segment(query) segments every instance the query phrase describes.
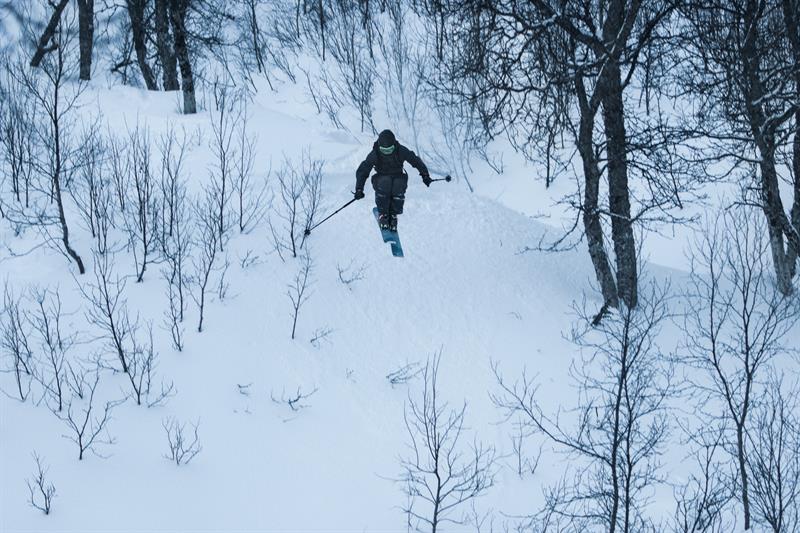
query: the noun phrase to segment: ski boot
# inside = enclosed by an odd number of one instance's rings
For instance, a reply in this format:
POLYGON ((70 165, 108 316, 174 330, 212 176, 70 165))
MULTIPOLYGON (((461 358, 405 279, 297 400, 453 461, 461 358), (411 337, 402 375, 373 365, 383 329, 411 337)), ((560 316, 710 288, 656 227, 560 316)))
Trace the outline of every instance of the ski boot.
POLYGON ((397 226, 398 220, 397 215, 390 215, 389 226, 389 230, 393 232, 397 232, 397 226))
POLYGON ((381 230, 390 230, 392 216, 388 214, 381 214, 379 217, 379 226, 381 230))

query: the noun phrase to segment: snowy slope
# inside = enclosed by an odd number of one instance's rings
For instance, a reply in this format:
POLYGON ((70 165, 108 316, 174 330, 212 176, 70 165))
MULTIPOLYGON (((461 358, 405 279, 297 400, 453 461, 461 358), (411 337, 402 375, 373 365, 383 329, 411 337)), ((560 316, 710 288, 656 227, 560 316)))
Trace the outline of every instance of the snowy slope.
MULTIPOLYGON (((163 407, 137 407, 130 400, 116 409, 109 430, 117 443, 97 449, 107 458, 90 455, 78 462, 75 445, 62 437, 65 426, 42 405, 23 404, 0 393, 0 531, 406 531, 398 458, 408 453, 403 411, 408 397, 420 395, 421 379, 393 387, 385 376, 408 363, 420 363, 441 350, 441 392, 455 407, 467 401, 467 443, 474 438, 496 446, 500 465, 496 485, 477 503, 480 512, 493 510, 498 519, 535 512, 542 503, 542 490, 565 472, 564 456, 545 450, 538 472, 520 481, 513 468, 510 424, 502 424, 488 393, 497 389, 490 363, 495 362, 511 377, 525 366, 541 385, 539 396, 551 409, 574 406, 574 389, 566 374, 578 351, 565 337, 576 319, 573 304, 588 298, 587 308, 595 310, 601 305, 591 285, 594 276, 584 246, 558 255, 524 251, 557 231, 528 215, 545 213, 556 226, 563 213, 551 205, 568 184, 559 182, 547 193, 529 168, 510 159, 506 175, 491 180, 476 164, 474 195, 461 180, 424 187, 412 168, 405 213, 399 223, 406 258, 393 259, 371 215, 372 195, 348 208, 314 231, 307 243, 314 261, 312 294, 299 316, 297 339, 290 340, 292 321, 287 290, 301 263, 274 254, 265 223, 248 235, 236 235, 228 246, 227 297, 210 301, 203 333, 196 333, 197 310, 190 305, 185 351, 176 353, 161 325, 167 302, 166 285, 156 265, 150 267, 142 284, 129 280, 125 295, 131 308, 153 323, 161 378, 174 382, 178 394, 163 407), (178 467, 163 457, 167 447, 161 420, 173 416, 182 421, 198 421, 202 451, 190 465, 178 467), (30 508, 25 480, 32 474, 34 449, 51 465, 49 474, 58 491, 51 517, 30 508), (298 413, 274 401, 298 391, 316 391, 298 413), (345 286, 339 279, 338 268, 363 271, 363 278, 345 286), (316 345, 309 341, 322 329, 331 333, 316 345), (246 257, 258 259, 245 269, 240 262, 246 257)), ((325 160, 324 215, 350 199, 356 167, 372 145, 373 135, 336 130, 317 115, 300 88, 286 85, 278 93, 262 90, 249 108, 258 149, 256 171, 262 175, 305 150, 325 160)), ((83 107, 117 133, 137 124, 149 126, 154 137, 171 125, 193 139, 187 169, 191 190, 199 192, 208 181, 210 122, 207 112, 191 117, 179 116, 176 95, 149 93, 130 88, 93 86, 83 107)), ((60 289, 70 329, 91 332, 76 282, 91 281, 91 273, 75 279, 63 256, 45 248, 12 259, 9 250, 23 252, 37 242, 35 233, 17 239, 4 224, 0 230, 0 278, 19 292, 32 285, 60 289)), ((659 264, 682 265, 685 234, 679 238, 648 241, 647 253, 659 264)), ((122 376, 104 372, 100 392, 103 400, 122 398, 128 388, 122 376)), ((649 274, 656 279, 672 278, 672 289, 678 293, 685 273, 649 265, 649 274)), ((88 261, 91 242, 73 212, 74 244, 88 261)), ((665 354, 673 350, 679 337, 673 324, 667 324, 660 340, 665 354)), ((665 487, 653 505, 663 517, 672 511, 671 491, 665 487)), ((121 252, 115 265, 120 274, 133 275, 133 259, 121 252)), ((73 357, 88 358, 100 347, 88 341, 73 348, 73 357)), ((13 392, 13 376, 0 373, 0 390, 13 392)), ((674 449, 670 468, 682 469, 683 450, 674 449)), ((539 442, 526 442, 534 456, 539 442)))
MULTIPOLYGON (((501 426, 487 394, 494 382, 489 362, 494 359, 511 371, 526 365, 542 375, 543 391, 562 396, 573 347, 560 337, 572 318, 569 304, 590 290, 591 272, 583 250, 557 255, 518 252, 536 242, 548 228, 489 199, 470 194, 462 183, 437 183, 425 190, 413 171, 406 212, 399 221, 406 257, 395 260, 382 240, 370 212, 371 198, 355 204, 313 232, 309 242, 314 262, 313 295, 300 314, 297 340, 290 340, 291 320, 286 288, 299 266, 293 259, 284 263, 273 252, 263 223, 253 234, 234 237, 229 250, 229 297, 209 304, 204 333, 194 332, 195 310, 190 311, 185 352, 172 351, 167 333, 158 327, 166 304, 165 283, 152 266, 141 285, 130 282, 126 291, 131 307, 155 323, 156 345, 161 355, 159 375, 174 382, 178 393, 165 407, 143 408, 129 402, 117 408, 109 430, 117 444, 99 448, 108 458, 89 456, 79 463, 74 445, 62 437, 65 428, 47 409, 0 396, 0 531, 344 530, 349 531, 403 530, 403 494, 393 479, 399 476, 398 457, 407 452, 403 408, 408 394, 419 394, 420 380, 392 388, 385 376, 408 362, 420 362, 441 349, 443 394, 456 405, 467 400, 468 436, 496 444, 501 455, 509 451, 508 427, 501 426), (167 447, 161 420, 168 416, 199 423, 202 452, 189 466, 177 467, 162 457, 167 447), (44 456, 58 491, 53 514, 46 517, 28 506, 25 480, 32 472, 32 450, 44 456), (318 390, 298 414, 271 399, 297 390, 318 390), (345 287, 338 279, 337 266, 364 267, 364 279, 345 287), (308 341, 320 327, 333 331, 316 348, 308 341), (259 263, 242 270, 239 262, 249 252, 260 257, 259 263), (240 393, 237 385, 248 385, 249 396, 240 393)), ((325 206, 331 210, 349 199, 354 169, 369 148, 372 137, 334 131, 290 93, 266 96, 250 109, 259 140, 258 169, 311 145, 316 156, 326 158, 325 206)), ((185 118, 176 114, 174 97, 116 87, 91 93, 112 129, 145 122, 157 133, 170 121, 199 135, 190 157, 189 174, 194 187, 207 177, 207 115, 185 118)), ((19 290, 29 284, 60 288, 73 328, 85 328, 82 304, 62 256, 41 249, 31 255, 0 261, 0 277, 19 290)), ((503 469, 497 487, 479 504, 512 513, 529 513, 547 476, 558 476, 558 468, 530 481, 530 492, 521 493, 511 469, 503 469)), ((127 388, 121 376, 108 374, 100 385, 104 399, 119 398, 127 388)), ((116 263, 121 273, 132 274, 132 262, 122 255, 116 263)), ((87 356, 97 347, 78 345, 73 354, 87 356)), ((87 250, 90 241, 79 234, 75 247, 87 250)), ((6 391, 12 386, 11 375, 3 375, 0 382, 6 391)), ((14 249, 25 246, 3 234, 14 249)))

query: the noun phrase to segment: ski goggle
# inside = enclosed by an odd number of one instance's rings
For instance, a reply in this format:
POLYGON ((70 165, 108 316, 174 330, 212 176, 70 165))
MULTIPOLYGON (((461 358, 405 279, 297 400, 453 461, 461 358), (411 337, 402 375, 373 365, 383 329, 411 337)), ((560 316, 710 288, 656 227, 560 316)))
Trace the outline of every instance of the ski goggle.
POLYGON ((392 146, 379 146, 378 148, 380 152, 384 155, 391 155, 395 150, 395 145, 390 145, 392 146))

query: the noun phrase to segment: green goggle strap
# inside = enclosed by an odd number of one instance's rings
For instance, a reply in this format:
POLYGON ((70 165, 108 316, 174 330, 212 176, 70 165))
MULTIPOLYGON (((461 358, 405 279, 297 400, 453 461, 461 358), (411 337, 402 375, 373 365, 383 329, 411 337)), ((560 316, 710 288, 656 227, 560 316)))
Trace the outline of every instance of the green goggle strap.
POLYGON ((395 150, 395 145, 392 145, 387 147, 381 146, 378 147, 380 152, 384 155, 391 155, 395 150))

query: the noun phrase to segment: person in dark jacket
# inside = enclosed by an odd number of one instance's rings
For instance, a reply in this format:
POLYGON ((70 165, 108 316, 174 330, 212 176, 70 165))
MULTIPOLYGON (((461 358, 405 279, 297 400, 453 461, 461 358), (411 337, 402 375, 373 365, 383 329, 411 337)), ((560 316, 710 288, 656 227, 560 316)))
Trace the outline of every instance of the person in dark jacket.
POLYGON ((375 191, 375 199, 377 208, 380 214, 379 224, 381 228, 396 231, 397 227, 397 215, 402 214, 406 191, 408 183, 408 176, 403 167, 404 162, 410 163, 419 173, 425 185, 429 187, 432 181, 426 166, 420 158, 411 150, 397 142, 394 134, 389 130, 384 130, 379 135, 371 151, 359 166, 356 172, 356 186, 354 196, 356 200, 364 198, 364 187, 370 172, 374 167, 376 172, 372 177, 372 184, 375 191))

